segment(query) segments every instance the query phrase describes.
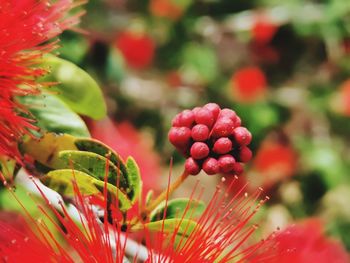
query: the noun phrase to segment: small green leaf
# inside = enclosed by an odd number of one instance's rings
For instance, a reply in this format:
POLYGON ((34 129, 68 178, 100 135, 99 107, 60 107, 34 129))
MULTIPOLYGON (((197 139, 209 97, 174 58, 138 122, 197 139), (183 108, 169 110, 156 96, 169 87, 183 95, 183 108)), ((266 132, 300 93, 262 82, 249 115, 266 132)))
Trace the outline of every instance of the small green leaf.
POLYGON ((74 143, 76 137, 66 134, 62 134, 58 135, 54 133, 46 133, 39 139, 30 139, 24 142, 21 146, 22 151, 27 154, 34 158, 35 160, 48 167, 56 169, 62 168, 62 162, 58 156, 59 152, 63 150, 77 150, 77 149, 74 143))
POLYGON ((122 55, 120 53, 117 49, 113 47, 114 48, 110 48, 107 59, 106 66, 106 71, 107 79, 111 81, 112 82, 119 83, 123 80, 125 73, 125 67, 122 55))
POLYGON ((59 168, 66 169, 72 168, 74 169, 88 174, 99 180, 104 181, 107 172, 107 179, 108 183, 115 185, 125 193, 129 196, 133 196, 134 192, 132 188, 131 189, 127 178, 120 170, 120 169, 110 162, 104 157, 95 153, 90 152, 78 151, 72 151, 68 150, 59 152, 59 157, 62 162, 62 166, 59 168))
POLYGON ((135 203, 140 194, 142 183, 140 174, 139 169, 137 164, 133 158, 129 157, 125 165, 124 161, 121 156, 117 154, 114 150, 109 147, 101 142, 93 139, 85 138, 78 138, 75 142, 76 147, 81 151, 83 151, 95 153, 108 159, 122 172, 122 176, 125 177, 128 184, 128 188, 133 189, 128 195, 133 204, 135 203))
POLYGON ((83 120, 74 112, 63 102, 55 96, 48 94, 41 96, 25 96, 21 97, 21 102, 26 105, 35 105, 35 107, 30 107, 30 111, 34 116, 37 121, 36 125, 45 131, 59 133, 66 133, 74 136, 78 136, 89 137, 90 135, 88 130, 83 120))
MULTIPOLYGON (((105 182, 97 179, 83 172, 75 170, 67 169, 62 169, 49 172, 49 173, 41 178, 41 181, 47 186, 61 194, 66 196, 73 197, 76 195, 74 188, 74 181, 82 195, 94 195, 99 194, 104 192, 105 182)), ((112 184, 107 183, 106 187, 108 194, 109 199, 113 198, 114 199, 118 198, 119 202, 119 208, 124 211, 125 211, 131 208, 131 202, 124 193, 112 184)))
POLYGON ((210 83, 215 79, 218 74, 218 64, 217 57, 213 49, 209 46, 192 43, 188 43, 190 44, 185 45, 182 55, 183 61, 182 69, 185 75, 189 78, 194 81, 198 81, 201 83, 210 83))
POLYGON ((166 219, 148 223, 144 225, 136 225, 131 229, 136 231, 139 230, 146 228, 151 231, 157 232, 162 231, 168 233, 173 233, 176 235, 180 235, 184 237, 188 237, 196 228, 198 224, 193 220, 189 219, 182 219, 174 218, 172 219, 166 219))
POLYGON ((53 82, 58 82, 59 84, 49 89, 58 93, 57 96, 76 112, 90 117, 96 119, 102 119, 106 114, 106 105, 101 91, 97 83, 83 70, 71 62, 52 56, 46 56, 44 59, 43 66, 50 68, 50 74, 49 74, 42 78, 42 81, 53 82))
MULTIPOLYGON (((178 218, 195 218, 199 216, 204 212, 205 208, 205 204, 201 201, 196 200, 192 200, 185 198, 179 198, 168 201, 166 209, 166 214, 165 219, 178 218)), ((150 214, 150 221, 154 222, 155 221, 163 219, 166 202, 164 201, 156 207, 150 214)))
POLYGON ((126 162, 126 165, 128 173, 127 173, 129 185, 133 190, 134 194, 131 199, 132 203, 135 203, 141 194, 142 186, 142 182, 139 168, 135 160, 130 156, 129 156, 126 162))
POLYGON ((151 202, 152 201, 154 196, 154 192, 153 190, 149 190, 146 195, 145 202, 145 206, 148 206, 151 202))
POLYGON ((103 143, 99 141, 93 139, 87 138, 78 138, 75 140, 75 144, 78 150, 83 151, 92 152, 100 155, 108 159, 117 167, 121 170, 123 174, 127 174, 127 169, 121 156, 119 155, 109 147, 103 143))

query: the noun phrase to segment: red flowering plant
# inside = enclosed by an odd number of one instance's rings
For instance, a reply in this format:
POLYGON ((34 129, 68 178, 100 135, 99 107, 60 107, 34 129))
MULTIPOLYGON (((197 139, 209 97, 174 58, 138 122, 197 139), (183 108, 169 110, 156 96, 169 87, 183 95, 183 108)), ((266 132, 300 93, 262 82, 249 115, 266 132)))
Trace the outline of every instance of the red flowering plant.
MULTIPOLYGON (((210 175, 221 172, 233 177, 235 173, 240 172, 242 168, 239 162, 247 162, 245 150, 251 139, 251 134, 246 129, 241 127, 239 118, 232 110, 220 108, 217 104, 212 103, 190 111, 184 111, 175 117, 169 137, 172 142, 178 134, 175 128, 191 128, 193 135, 186 143, 182 142, 180 150, 189 156, 183 174, 170 185, 170 175, 168 188, 155 198, 149 195, 143 200, 142 196, 142 181, 138 166, 133 158, 129 157, 124 161, 120 155, 104 144, 94 139, 77 137, 66 134, 47 133, 38 140, 34 138, 25 141, 22 145, 22 150, 34 160, 35 177, 28 177, 26 186, 31 185, 43 201, 38 201, 36 207, 41 213, 40 219, 34 218, 9 184, 5 191, 18 200, 26 214, 27 222, 19 232, 14 224, 5 219, 0 220, 0 250, 5 261, 15 262, 22 258, 21 250, 43 262, 52 259, 64 262, 70 262, 78 260, 85 262, 125 262, 126 258, 135 261, 140 260, 146 262, 199 262, 265 262, 276 258, 274 234, 263 240, 257 241, 252 236, 258 225, 248 223, 268 197, 260 199, 261 188, 251 195, 246 194, 245 187, 237 187, 235 178, 226 190, 219 185, 207 206, 200 200, 203 190, 194 190, 189 198, 169 199, 170 195, 179 187, 190 174, 196 174, 200 168, 210 175), (197 156, 196 139, 210 149, 206 155, 197 156), (198 125, 205 125, 209 131, 205 139, 196 132, 198 125), (229 139, 231 147, 221 142, 223 138, 229 139), (138 206, 138 213, 129 213, 134 206, 138 206), (228 197, 227 191, 235 192, 234 196, 228 197), (194 172, 190 165, 195 165, 198 169, 194 172), (54 232, 47 222, 54 225, 54 232)), ((16 182, 23 185, 23 181, 17 180, 16 182)))
MULTIPOLYGON (((142 172, 133 156, 123 158, 118 151, 92 137, 78 113, 96 119, 106 116, 106 108, 101 91, 94 80, 85 72, 73 64, 47 53, 55 48, 56 42, 50 42, 51 38, 78 20, 80 13, 70 16, 67 11, 82 3, 65 0, 24 0, 20 1, 4 1, 0 3, 0 24, 7 42, 0 42, 1 59, 1 97, 0 155, 14 159, 9 162, 1 159, 1 173, 4 186, 0 190, 0 259, 5 262, 33 261, 40 262, 263 262, 276 262, 280 255, 288 255, 295 250, 293 245, 280 246, 283 240, 273 233, 265 239, 257 239, 254 234, 258 226, 250 221, 269 197, 261 197, 262 190, 258 189, 251 194, 247 194, 247 185, 239 186, 237 176, 242 173, 244 164, 251 159, 252 153, 249 147, 253 135, 242 125, 240 117, 232 110, 212 103, 189 110, 185 110, 174 117, 168 136, 170 141, 186 159, 183 173, 171 184, 172 165, 167 188, 154 198, 151 190, 144 194, 142 172), (200 201, 205 189, 195 188, 189 198, 170 199, 171 195, 192 175, 198 175, 202 170, 208 175, 224 174, 208 204, 200 201), (229 185, 223 186, 227 178, 231 178, 229 185), (13 25, 21 25, 12 30, 13 25)), ((151 64, 153 58, 154 44, 126 33, 117 45, 131 67, 140 69, 151 64), (143 51, 146 46, 149 52, 145 55, 134 51, 143 51), (135 47, 130 49, 130 39, 134 41, 135 47)), ((258 74, 258 83, 248 90, 264 91, 265 78, 258 74)), ((141 152, 138 162, 142 162, 145 150, 138 146, 137 151, 141 152)), ((121 144, 127 135, 121 135, 116 142, 121 144)))
POLYGON ((30 129, 37 129, 30 116, 22 116, 28 114, 28 110, 21 104, 17 97, 40 93, 40 88, 43 83, 40 84, 35 80, 47 73, 47 68, 40 66, 42 56, 56 48, 57 46, 55 41, 48 42, 65 29, 74 25, 79 21, 79 14, 70 17, 66 17, 66 13, 75 6, 80 5, 82 1, 73 2, 69 0, 60 1, 53 3, 48 0, 35 1, 31 0, 24 0, 20 1, 10 0, 5 0, 1 2, 0 11, 0 28, 1 32, 0 43, 0 151, 0 155, 14 158, 20 161, 21 157, 17 147, 17 142, 21 139, 23 135, 28 134, 30 129))

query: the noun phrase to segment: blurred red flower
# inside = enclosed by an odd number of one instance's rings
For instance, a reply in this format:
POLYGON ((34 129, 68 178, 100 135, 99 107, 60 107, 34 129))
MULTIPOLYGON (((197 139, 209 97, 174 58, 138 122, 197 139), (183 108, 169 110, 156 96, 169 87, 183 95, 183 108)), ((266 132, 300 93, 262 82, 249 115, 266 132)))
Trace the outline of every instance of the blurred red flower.
POLYGON ((274 24, 270 22, 266 19, 260 19, 255 22, 255 23, 252 29, 252 37, 254 41, 260 44, 266 44, 270 42, 278 29, 278 27, 274 24))
POLYGON ((163 17, 168 18, 175 21, 179 19, 183 14, 184 13, 184 9, 180 4, 173 0, 151 0, 149 6, 150 11, 152 15, 159 17, 163 17))
POLYGON ((159 179, 161 176, 161 172, 160 159, 156 152, 153 150, 151 145, 145 139, 131 124, 126 122, 118 124, 114 122, 111 119, 107 118, 100 121, 87 121, 92 137, 104 142, 116 151, 124 158, 129 156, 133 156, 140 168, 143 184, 145 189, 144 193, 151 189, 159 189, 160 183, 159 179))
POLYGON ((155 53, 155 44, 151 37, 143 33, 128 31, 124 31, 119 34, 115 42, 116 47, 120 50, 127 64, 131 67, 137 69, 144 69, 152 63, 155 53))
POLYGON ((172 88, 177 88, 181 86, 182 82, 182 78, 181 74, 177 71, 173 70, 175 71, 171 71, 166 74, 166 81, 168 85, 172 88))
POLYGON ((293 175, 296 168, 297 162, 297 157, 295 152, 290 145, 272 141, 269 140, 264 142, 258 150, 255 158, 253 162, 253 169, 257 171, 261 177, 263 187, 268 188, 272 186, 276 183, 280 181, 293 175))
POLYGON ((234 99, 235 100, 242 103, 247 103, 254 102, 258 100, 265 95, 267 87, 267 80, 264 72, 260 68, 251 66, 253 67, 248 67, 242 68, 235 72, 231 79, 231 85, 233 93, 234 99))
POLYGON ((36 129, 30 117, 21 117, 29 113, 21 103, 16 100, 16 96, 24 96, 30 94, 36 94, 40 92, 40 85, 35 80, 47 72, 39 66, 41 57, 56 47, 54 42, 48 43, 47 41, 55 37, 65 29, 77 23, 79 14, 69 18, 65 18, 68 11, 79 3, 75 3, 71 0, 61 0, 57 1, 45 0, 1 0, 0 5, 0 29, 1 33, 0 40, 0 155, 6 155, 20 161, 20 154, 17 148, 17 143, 24 134, 30 134, 29 129, 36 129))
POLYGON ((279 263, 309 263, 313 262, 322 263, 345 263, 350 262, 349 254, 347 253, 345 249, 340 243, 325 236, 323 232, 322 222, 317 219, 309 219, 299 223, 288 227, 276 237, 277 243, 277 250, 279 255, 278 260, 279 263), (290 253, 283 253, 283 251, 290 250, 294 250, 290 253))

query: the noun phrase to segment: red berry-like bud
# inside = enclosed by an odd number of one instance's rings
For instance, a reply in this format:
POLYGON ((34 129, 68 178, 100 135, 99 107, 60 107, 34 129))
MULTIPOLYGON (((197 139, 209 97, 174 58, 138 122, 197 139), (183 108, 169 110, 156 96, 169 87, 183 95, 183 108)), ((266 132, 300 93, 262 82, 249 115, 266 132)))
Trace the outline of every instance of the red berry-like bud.
POLYGON ((209 148, 206 143, 200 142, 195 142, 192 146, 190 150, 190 152, 191 156, 195 159, 202 159, 208 156, 209 154, 209 148))
POLYGON ((213 151, 218 154, 225 154, 232 150, 232 142, 229 138, 225 137, 221 137, 223 138, 220 138, 215 142, 213 147, 213 151))
POLYGON ((252 136, 250 132, 244 127, 238 127, 234 129, 234 137, 237 143, 241 145, 247 145, 251 142, 252 138, 252 136))
POLYGON ((228 154, 221 156, 218 160, 218 164, 221 172, 224 173, 228 173, 233 171, 235 163, 235 160, 233 156, 228 154))
POLYGON ((191 135, 193 139, 193 140, 198 141, 204 141, 208 139, 209 137, 209 129, 206 125, 202 124, 197 124, 192 128, 191 135))
POLYGON ((240 162, 246 163, 246 162, 250 161, 252 157, 252 153, 250 149, 248 147, 244 146, 240 148, 239 154, 239 158, 240 162))
POLYGON ((219 114, 221 109, 219 105, 215 103, 209 103, 203 106, 205 107, 202 108, 205 108, 212 112, 213 115, 215 120, 216 120, 219 114))
POLYGON ((205 108, 202 108, 196 112, 195 115, 195 120, 197 124, 203 124, 209 127, 211 127, 213 125, 214 121, 214 117, 212 113, 212 112, 205 108))
POLYGON ((219 114, 218 118, 229 118, 233 121, 235 121, 237 117, 237 114, 233 110, 226 108, 225 108, 221 110, 219 114))
POLYGON ((188 174, 197 175, 202 168, 208 175, 216 174, 220 172, 226 174, 240 174, 244 171, 242 164, 249 161, 252 157, 252 153, 247 146, 251 141, 252 137, 251 133, 245 128, 240 126, 241 121, 234 111, 226 108, 221 110, 218 104, 213 103, 209 103, 202 107, 197 107, 191 110, 185 110, 181 113, 175 116, 172 122, 173 126, 169 132, 168 136, 170 141, 184 156, 188 157, 185 164, 185 169, 188 174))
POLYGON ((190 141, 191 137, 191 131, 189 128, 185 127, 172 127, 169 132, 168 135, 169 141, 175 146, 181 148, 186 147, 190 141))
POLYGON ((235 127, 234 126, 234 122, 229 118, 219 118, 215 124, 212 130, 212 136, 216 138, 223 137, 227 137, 233 133, 235 127))
POLYGON ((241 120, 239 116, 237 116, 235 122, 235 127, 240 127, 241 125, 241 120))
POLYGON ((200 171, 201 169, 199 165, 193 158, 189 157, 189 159, 188 157, 185 163, 185 168, 186 172, 187 172, 192 175, 197 175, 200 171))
POLYGON ((192 109, 193 114, 196 115, 196 113, 202 108, 200 107, 196 107, 192 109))
POLYGON ((232 169, 234 174, 237 175, 238 175, 242 174, 244 170, 242 164, 237 162, 233 165, 233 169, 232 169))
POLYGON ((188 127, 191 128, 193 124, 194 120, 194 115, 192 111, 190 110, 185 110, 179 114, 179 120, 180 126, 188 127))
POLYGON ((177 114, 172 120, 172 126, 175 127, 181 127, 180 120, 180 114, 177 114))
POLYGON ((209 175, 213 175, 218 173, 220 169, 219 168, 218 162, 215 158, 209 157, 203 162, 203 166, 202 167, 205 172, 209 175))

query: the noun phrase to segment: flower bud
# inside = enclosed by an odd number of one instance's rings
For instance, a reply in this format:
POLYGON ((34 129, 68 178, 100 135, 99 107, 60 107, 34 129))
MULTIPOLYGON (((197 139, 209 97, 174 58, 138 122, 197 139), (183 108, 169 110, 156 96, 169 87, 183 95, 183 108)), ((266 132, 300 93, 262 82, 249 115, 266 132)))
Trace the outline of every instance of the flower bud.
POLYGON ((235 175, 239 175, 243 173, 244 170, 242 164, 237 162, 233 165, 233 172, 235 175))
POLYGON ((194 115, 192 111, 190 110, 184 110, 184 111, 180 113, 179 118, 179 122, 180 126, 191 128, 193 124, 194 120, 194 115))
POLYGON ((200 142, 195 142, 192 146, 190 150, 190 153, 193 158, 198 160, 207 157, 209 154, 209 148, 206 143, 200 142))
POLYGON ((185 168, 186 172, 187 172, 192 175, 197 175, 200 171, 201 169, 198 163, 191 157, 189 157, 188 159, 187 157, 185 164, 185 168))
POLYGON ((232 142, 229 138, 225 137, 221 137, 215 142, 213 147, 213 151, 218 154, 225 154, 232 150, 232 142))
POLYGON ((205 172, 209 175, 213 175, 218 173, 219 171, 219 166, 218 162, 215 158, 209 157, 203 162, 203 166, 202 167, 205 172))
POLYGON ((200 108, 195 114, 195 120, 197 124, 203 124, 210 128, 213 124, 214 122, 214 118, 213 113, 209 110, 205 108, 200 108))
POLYGON ((252 136, 250 132, 244 127, 238 127, 234 129, 234 137, 236 142, 241 145, 246 145, 250 144, 251 140, 252 140, 252 136))
POLYGON ((175 146, 181 148, 185 147, 189 144, 191 137, 191 131, 189 128, 185 127, 172 127, 169 132, 168 135, 169 141, 175 146))
POLYGON ((204 141, 208 139, 209 137, 209 129, 206 125, 202 124, 197 124, 192 128, 191 135, 194 141, 204 141))
POLYGON ((246 163, 246 162, 250 161, 252 157, 252 153, 250 149, 248 147, 244 146, 240 148, 239 155, 239 161, 242 162, 246 163))
POLYGON ((233 171, 235 163, 235 160, 233 156, 229 154, 227 154, 222 156, 218 158, 218 163, 220 170, 220 172, 224 173, 228 173, 233 171))
POLYGON ((221 117, 223 118, 218 118, 218 119, 213 128, 212 131, 211 135, 215 138, 223 137, 227 137, 231 135, 233 133, 235 126, 234 127, 234 123, 231 118, 221 117))
POLYGON ((203 106, 203 108, 205 108, 209 110, 213 115, 215 120, 217 119, 219 114, 221 110, 219 105, 215 103, 209 103, 203 106))

